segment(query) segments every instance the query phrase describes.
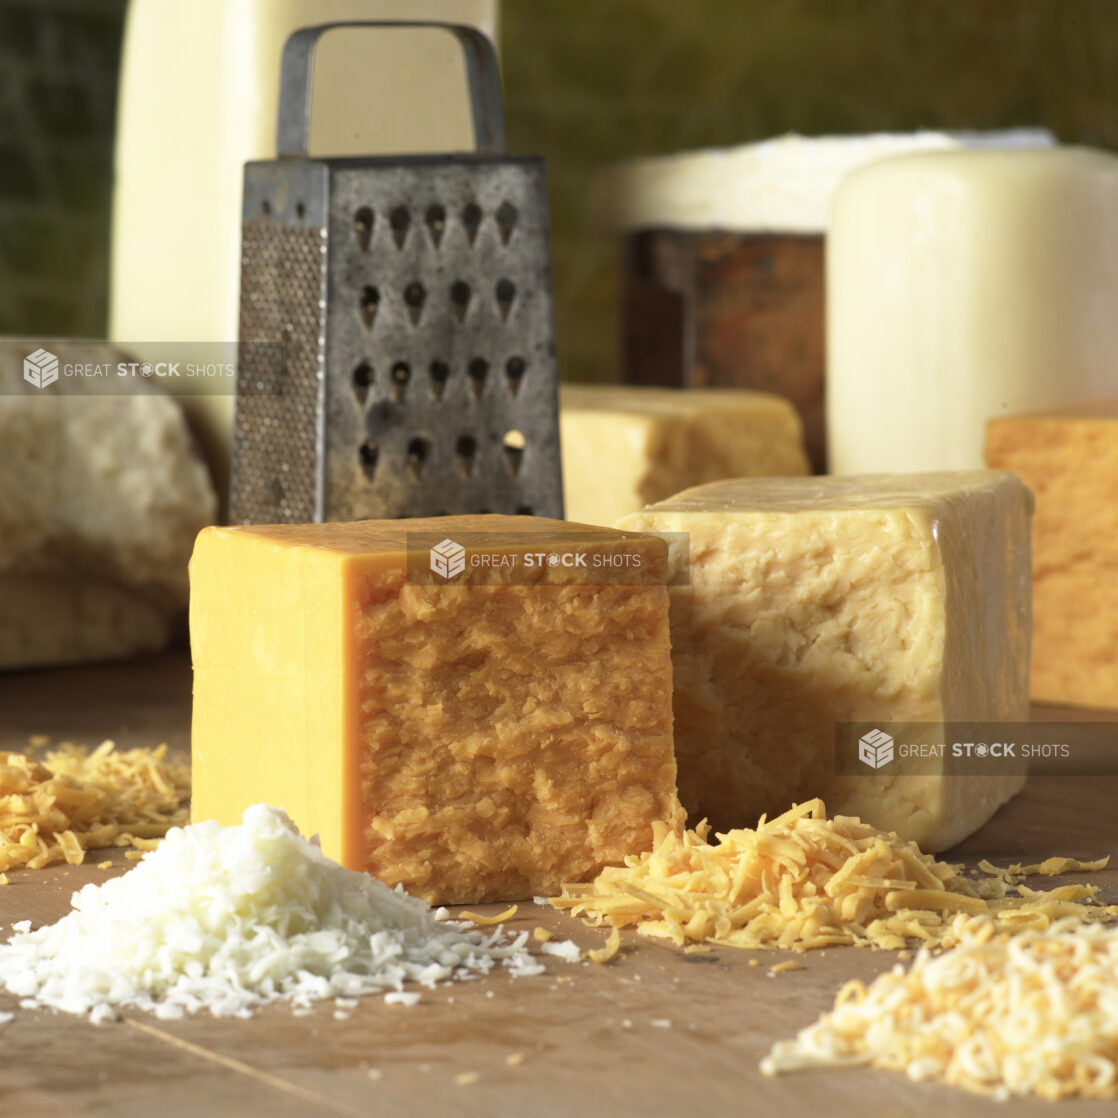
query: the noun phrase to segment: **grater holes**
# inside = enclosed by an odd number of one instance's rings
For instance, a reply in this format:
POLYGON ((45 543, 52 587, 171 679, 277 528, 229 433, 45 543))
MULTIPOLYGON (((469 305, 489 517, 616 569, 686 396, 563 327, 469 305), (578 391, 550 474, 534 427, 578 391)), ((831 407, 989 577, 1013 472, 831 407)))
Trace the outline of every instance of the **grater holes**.
POLYGON ((503 322, 507 321, 516 297, 516 286, 509 278, 500 278, 495 287, 495 296, 499 313, 503 322))
POLYGON ((470 202, 463 209, 461 218, 466 234, 468 244, 473 245, 478 233, 483 216, 480 206, 475 202, 470 202))
POLYGON ((516 515, 533 516, 535 515, 532 507, 525 504, 521 504, 516 507, 516 515))
POLYGON ((305 204, 301 201, 297 201, 294 210, 296 218, 300 221, 304 219, 306 212, 305 204))
POLYGON ((358 450, 358 458, 362 471, 368 479, 372 480, 375 470, 379 453, 376 441, 368 440, 361 444, 358 450))
POLYGON ((450 376, 449 366, 444 362, 437 360, 432 362, 429 368, 429 377, 432 396, 437 401, 441 400, 450 376))
POLYGON ((433 244, 436 249, 440 246, 441 240, 445 231, 446 219, 446 210, 442 205, 433 204, 426 209, 425 220, 433 244))
POLYGON ((398 361, 392 367, 390 375, 394 397, 399 404, 404 402, 408 385, 411 377, 411 369, 409 363, 402 361, 398 361))
POLYGON ((518 221, 519 215, 517 208, 511 203, 506 200, 496 211, 495 217, 502 244, 507 245, 518 221))
POLYGON ((412 438, 407 445, 407 463, 409 470, 414 478, 418 479, 421 475, 424 466, 429 455, 430 445, 426 439, 417 436, 412 438))
POLYGON ((389 220, 393 240, 397 249, 402 249, 406 240, 411 221, 410 213, 405 205, 396 206, 390 213, 389 220))
POLYGON ((515 397, 519 392, 526 369, 526 361, 521 357, 515 354, 507 360, 505 366, 505 374, 507 386, 510 394, 515 397))
POLYGON ((271 217, 272 213, 272 208, 270 200, 266 199, 262 199, 260 206, 260 210, 263 217, 267 219, 271 217))
POLYGON ((426 299, 426 289, 420 281, 413 281, 405 288, 403 297, 412 326, 418 325, 426 299))
POLYGON ((483 392, 489 369, 489 364, 482 357, 476 357, 469 362, 467 369, 471 389, 475 398, 479 398, 483 392))
POLYGON ((352 377, 354 394, 360 407, 364 408, 371 387, 374 379, 374 370, 368 361, 362 361, 354 368, 352 377))
POLYGON ((510 474, 515 477, 519 473, 526 447, 526 439, 523 433, 517 429, 509 429, 502 440, 505 464, 510 474))
POLYGON ((456 445, 456 452, 459 462, 459 466, 463 474, 467 478, 471 476, 473 469, 478 447, 475 438, 467 433, 458 438, 456 445))
POLYGON ((356 211, 354 217, 354 226, 355 234, 359 248, 363 251, 367 251, 371 240, 374 223, 374 212, 369 206, 363 206, 356 211))
POLYGON ((362 288, 359 302, 362 321, 366 329, 371 328, 376 316, 380 301, 380 295, 378 289, 372 285, 367 285, 362 288))
POLYGON ((472 295, 469 285, 461 280, 457 280, 450 287, 450 298, 454 312, 459 323, 463 321, 470 303, 472 295))

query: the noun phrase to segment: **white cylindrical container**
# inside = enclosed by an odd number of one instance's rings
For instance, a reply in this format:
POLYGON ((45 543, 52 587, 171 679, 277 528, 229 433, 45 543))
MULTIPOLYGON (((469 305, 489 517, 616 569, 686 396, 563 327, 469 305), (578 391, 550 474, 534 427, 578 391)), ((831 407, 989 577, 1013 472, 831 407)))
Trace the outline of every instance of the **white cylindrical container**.
POLYGON ((831 473, 850 473, 981 468, 985 421, 996 415, 1090 402, 1118 394, 1118 157, 1080 147, 1043 150, 942 152, 892 158, 856 171, 843 182, 834 197, 827 248, 827 432, 831 473))
MULTIPOLYGON (((352 20, 437 20, 472 24, 493 36, 499 0, 293 0, 131 0, 127 19, 118 109, 111 272, 110 337, 154 362, 168 344, 203 343, 200 356, 233 360, 237 340, 243 164, 248 160, 274 158, 281 53, 289 34, 302 26, 352 20)), ((310 129, 312 156, 471 150, 473 135, 460 48, 446 32, 337 29, 324 36, 317 51, 310 129)), ((232 428, 233 397, 228 388, 187 401, 188 411, 224 495, 232 428)))

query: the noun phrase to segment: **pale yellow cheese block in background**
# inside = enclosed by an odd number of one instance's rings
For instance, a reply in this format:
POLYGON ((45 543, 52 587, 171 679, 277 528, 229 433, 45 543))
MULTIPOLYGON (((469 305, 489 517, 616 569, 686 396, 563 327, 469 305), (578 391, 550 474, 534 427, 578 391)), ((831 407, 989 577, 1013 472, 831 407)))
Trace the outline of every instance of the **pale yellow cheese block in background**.
POLYGON ((761 812, 779 813, 796 801, 823 795, 831 814, 853 814, 933 850, 945 849, 975 830, 1024 783, 1021 776, 864 775, 835 777, 834 723, 864 721, 1027 720, 1028 706, 1030 494, 1015 476, 997 471, 902 476, 743 479, 700 486, 617 522, 626 530, 689 533, 690 582, 684 581, 685 544, 672 544, 672 635, 675 697, 675 739, 681 799, 693 822, 706 816, 717 829, 754 824, 761 812))
POLYGON ((1016 416, 991 420, 986 431, 986 460, 991 467, 1013 471, 1031 488, 1037 501, 1033 526, 1033 629, 1031 691, 1035 700, 1114 709, 1118 708, 1118 404, 1112 403, 1066 412, 1016 416))
POLYGON ((247 806, 262 801, 283 808, 305 834, 318 833, 325 854, 435 903, 517 900, 557 892, 564 881, 588 880, 604 865, 651 847, 654 822, 683 823, 675 787, 665 542, 659 539, 529 517, 484 516, 324 525, 209 529, 200 534, 191 563, 191 638, 195 675, 192 736, 193 818, 236 823, 247 806), (587 567, 540 566, 492 582, 469 563, 454 585, 425 585, 408 580, 406 532, 444 533, 468 552, 586 554, 587 567), (641 562, 603 575, 593 564, 594 557, 641 562))
POLYGON ((793 404, 777 395, 733 389, 669 389, 648 387, 563 385, 560 392, 564 497, 567 520, 608 526, 622 516, 692 486, 728 477, 809 473, 801 422, 793 404))

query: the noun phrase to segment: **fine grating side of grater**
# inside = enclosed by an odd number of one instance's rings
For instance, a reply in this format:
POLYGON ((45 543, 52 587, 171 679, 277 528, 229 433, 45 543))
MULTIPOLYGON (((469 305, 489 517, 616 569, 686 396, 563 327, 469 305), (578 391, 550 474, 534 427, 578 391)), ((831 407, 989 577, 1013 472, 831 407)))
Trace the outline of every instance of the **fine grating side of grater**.
POLYGON ((542 159, 503 155, 503 125, 495 57, 486 36, 468 26, 410 23, 330 24, 296 31, 284 48, 276 160, 245 164, 240 327, 230 502, 231 523, 283 523, 494 512, 563 517, 558 426, 558 394, 545 167, 542 159), (463 46, 478 152, 469 154, 319 159, 305 156, 314 45, 325 30, 351 26, 438 27, 452 32, 463 46))

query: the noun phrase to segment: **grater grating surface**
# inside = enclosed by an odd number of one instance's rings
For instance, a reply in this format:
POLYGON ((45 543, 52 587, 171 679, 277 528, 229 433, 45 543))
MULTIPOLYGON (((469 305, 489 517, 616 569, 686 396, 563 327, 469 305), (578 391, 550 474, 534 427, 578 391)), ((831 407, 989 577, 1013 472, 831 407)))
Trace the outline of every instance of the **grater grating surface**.
POLYGON ((233 522, 251 523, 400 517, 482 512, 527 513, 561 518, 557 384, 545 168, 540 159, 475 154, 327 160, 289 159, 246 165, 240 359, 231 505, 233 522))

